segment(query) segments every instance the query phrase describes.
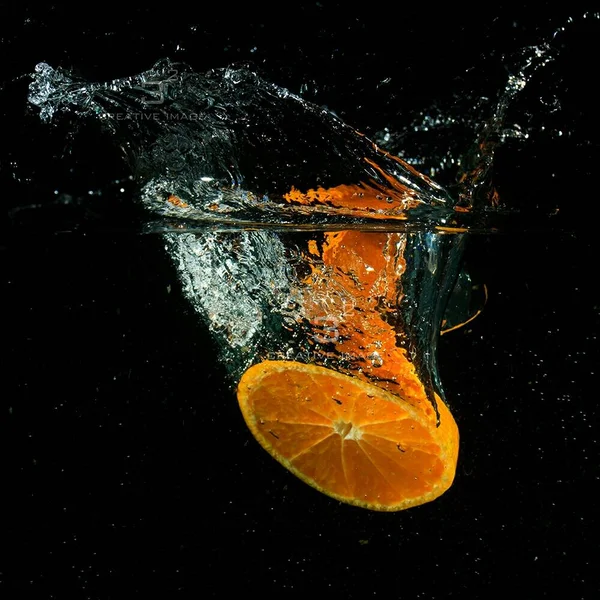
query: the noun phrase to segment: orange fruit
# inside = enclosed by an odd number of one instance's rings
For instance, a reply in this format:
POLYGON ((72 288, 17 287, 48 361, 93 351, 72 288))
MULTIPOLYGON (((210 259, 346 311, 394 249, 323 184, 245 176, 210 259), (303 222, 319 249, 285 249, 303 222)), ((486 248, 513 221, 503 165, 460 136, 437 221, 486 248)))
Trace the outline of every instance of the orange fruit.
POLYGON ((455 474, 458 451, 458 430, 451 413, 440 398, 436 397, 440 424, 434 412, 421 410, 412 403, 370 382, 319 366, 292 361, 265 361, 249 367, 238 384, 237 397, 243 416, 251 432, 265 450, 296 476, 321 492, 342 502, 377 511, 396 511, 423 504, 437 498, 451 486, 455 474))

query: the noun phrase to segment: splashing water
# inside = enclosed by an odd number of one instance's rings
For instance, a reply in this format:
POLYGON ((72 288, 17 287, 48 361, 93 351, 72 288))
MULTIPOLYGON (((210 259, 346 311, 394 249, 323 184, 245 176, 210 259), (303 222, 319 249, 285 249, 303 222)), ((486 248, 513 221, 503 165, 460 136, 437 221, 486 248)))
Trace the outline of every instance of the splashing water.
MULTIPOLYGON (((38 107, 43 122, 56 121, 58 116, 71 114, 74 124, 89 120, 101 125, 121 149, 133 171, 142 203, 150 215, 196 221, 285 223, 298 225, 336 222, 399 225, 403 227, 484 230, 501 226, 503 213, 518 211, 521 207, 501 201, 493 180, 494 156, 510 140, 526 140, 532 132, 509 113, 536 73, 556 59, 557 49, 549 42, 541 42, 502 59, 507 81, 495 98, 456 91, 450 103, 436 104, 416 115, 402 130, 392 126, 372 133, 372 140, 353 129, 327 109, 311 103, 265 80, 243 64, 196 74, 189 66, 163 59, 145 73, 106 82, 88 82, 62 69, 39 63, 31 79, 29 102, 38 107)), ((564 30, 564 26, 555 31, 553 39, 564 30)))
MULTIPOLYGON (((280 356, 314 355, 314 347, 329 347, 328 333, 311 331, 316 321, 337 332, 356 307, 356 300, 317 259, 317 237, 294 244, 278 233, 242 231, 232 237, 221 233, 224 227, 251 223, 307 230, 358 227, 416 234, 397 240, 400 264, 413 264, 414 270, 402 268, 402 283, 393 278, 380 285, 405 305, 399 314, 407 351, 420 366, 421 376, 443 397, 434 363, 435 340, 442 318, 433 289, 442 289, 437 277, 444 277, 444 294, 449 294, 459 269, 462 239, 442 243, 436 232, 485 231, 498 223, 498 200, 489 176, 496 148, 506 140, 522 135, 517 126, 506 126, 508 110, 535 72, 553 60, 550 45, 543 44, 520 51, 490 116, 478 125, 472 150, 452 160, 459 169, 460 187, 452 193, 409 164, 383 147, 400 153, 401 137, 376 133, 374 142, 344 123, 335 114, 265 80, 244 65, 196 73, 189 66, 165 59, 139 75, 92 84, 43 62, 37 65, 30 87, 29 102, 39 108, 41 120, 49 123, 62 116, 95 121, 116 142, 131 167, 142 204, 150 216, 160 218, 167 250, 179 272, 185 294, 221 344, 233 370, 247 366, 257 352, 270 353, 276 345, 280 356), (306 287, 305 275, 311 270, 326 273, 328 290, 322 291, 318 309, 299 292, 306 287), (423 317, 423 311, 436 312, 436 318, 423 317), (429 284, 417 272, 430 273, 429 284), (284 344, 285 331, 293 333, 284 344)), ((436 131, 457 123, 455 116, 430 113, 412 126, 413 132, 436 131)), ((358 362, 360 370, 370 361, 365 353, 358 362)))
POLYGON ((141 186, 141 197, 146 207, 155 214, 192 219, 270 220, 308 217, 313 224, 320 217, 348 217, 378 219, 407 219, 409 214, 417 221, 435 218, 452 218, 454 201, 443 188, 399 159, 384 151, 323 108, 311 104, 281 88, 266 82, 245 67, 214 70, 201 76, 182 64, 163 59, 149 71, 136 76, 100 84, 86 84, 46 64, 37 66, 29 97, 30 102, 39 107, 41 119, 48 121, 60 111, 73 111, 79 116, 93 116, 119 140, 141 186))
MULTIPOLYGON (((375 385, 421 413, 435 427, 440 427, 445 397, 437 369, 436 344, 445 320, 453 327, 466 315, 446 310, 457 281, 467 291, 471 282, 460 271, 467 232, 494 230, 512 206, 502 205, 491 176, 497 150, 509 140, 527 139, 529 133, 511 119, 511 110, 536 73, 556 58, 551 44, 543 43, 525 49, 505 64, 510 72, 496 99, 481 98, 467 112, 427 109, 404 131, 385 130, 367 137, 342 121, 332 112, 263 79, 248 66, 236 65, 199 74, 185 64, 164 59, 144 73, 106 82, 88 82, 63 69, 38 63, 29 88, 29 103, 38 108, 42 122, 93 122, 113 141, 129 165, 139 201, 150 220, 158 218, 166 252, 175 265, 185 295, 219 345, 221 361, 235 382, 254 364, 273 361, 315 364, 375 385), (435 153, 410 142, 410 134, 438 134, 458 127, 472 130, 472 147, 438 144, 435 153), (451 185, 437 183, 447 171, 454 171, 457 181, 451 185)), ((289 374, 282 380, 290 388, 301 386, 289 374)), ((296 390, 308 401, 312 390, 296 390)))
POLYGON ((463 97, 455 93, 450 104, 442 106, 435 105, 419 113, 404 130, 394 132, 389 127, 375 133, 374 138, 380 146, 397 153, 409 163, 434 177, 448 174, 458 182, 448 188, 460 198, 455 207, 463 207, 468 210, 474 207, 500 208, 499 198, 492 181, 492 170, 496 150, 511 139, 527 139, 530 135, 518 123, 508 123, 509 111, 534 74, 554 60, 556 52, 549 43, 545 42, 538 45, 525 48, 509 58, 503 57, 503 63, 507 72, 506 84, 498 93, 496 100, 486 97, 481 97, 475 100, 468 93, 463 97), (469 147, 464 147, 464 140, 468 135, 473 141, 469 147), (408 148, 413 148, 414 155, 406 156, 408 148))

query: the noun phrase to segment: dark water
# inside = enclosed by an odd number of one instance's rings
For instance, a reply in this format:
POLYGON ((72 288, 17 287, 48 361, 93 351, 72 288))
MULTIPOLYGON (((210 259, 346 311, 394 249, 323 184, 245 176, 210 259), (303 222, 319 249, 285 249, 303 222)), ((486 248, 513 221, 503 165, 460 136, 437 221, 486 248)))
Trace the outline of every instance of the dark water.
MULTIPOLYGON (((110 149, 83 127, 78 142, 60 128, 47 132, 27 107, 27 81, 6 84, 1 97, 2 128, 11 135, 0 154, 0 171, 7 207, 2 249, 5 309, 3 496, 6 502, 1 537, 8 553, 0 569, 6 598, 130 598, 156 593, 169 597, 219 597, 238 589, 293 596, 316 590, 347 598, 388 595, 401 598, 485 597, 496 590, 528 590, 527 597, 547 597, 560 585, 574 598, 595 598, 600 586, 593 559, 597 543, 598 448, 596 391, 599 313, 594 283, 598 253, 595 244, 595 105, 582 62, 594 56, 598 20, 580 18, 555 46, 560 51, 549 75, 533 82, 512 120, 530 129, 531 138, 506 143, 496 154, 495 182, 504 200, 521 208, 527 232, 513 225, 505 234, 472 236, 466 258, 473 275, 488 285, 489 300, 483 314, 468 327, 440 338, 440 373, 462 437, 455 485, 436 502, 395 514, 368 513, 321 496, 290 475, 260 449, 247 432, 211 338, 180 290, 159 234, 140 234, 146 219, 132 204, 130 192, 105 197, 92 192, 127 170, 110 149), (537 97, 555 108, 543 111, 537 97)), ((436 168, 439 181, 453 191, 455 172, 440 165, 439 156, 457 157, 472 145, 475 122, 490 113, 471 108, 506 87, 502 56, 544 40, 567 20, 567 14, 530 14, 430 15, 408 14, 394 25, 380 14, 362 17, 312 6, 274 25, 256 10, 210 19, 174 11, 107 7, 68 26, 65 9, 11 9, 2 28, 3 81, 31 71, 41 61, 76 69, 87 78, 102 80, 138 73, 168 54, 202 70, 253 59, 275 82, 331 108, 346 121, 375 137, 388 128, 420 168, 436 168), (408 128, 423 113, 449 115, 465 106, 467 125, 422 138, 408 128)))

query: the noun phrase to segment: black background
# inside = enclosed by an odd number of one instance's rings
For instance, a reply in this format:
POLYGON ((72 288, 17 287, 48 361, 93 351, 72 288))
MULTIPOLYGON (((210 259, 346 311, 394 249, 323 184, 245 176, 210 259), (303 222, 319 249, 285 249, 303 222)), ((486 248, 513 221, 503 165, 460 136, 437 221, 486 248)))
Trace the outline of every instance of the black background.
MULTIPOLYGON (((86 181, 68 179, 68 153, 26 108, 26 81, 13 81, 41 61, 73 68, 92 80, 120 77, 146 69, 163 56, 186 61, 199 70, 251 59, 270 79, 297 92, 305 84, 314 98, 363 131, 374 131, 446 95, 470 67, 486 67, 474 81, 481 93, 500 87, 504 71, 485 59, 543 39, 569 16, 544 9, 513 11, 499 6, 469 15, 466 10, 375 6, 361 15, 341 6, 209 7, 194 11, 172 4, 154 10, 113 5, 31 9, 18 3, 3 9, 0 48, 2 59, 0 176, 8 209, 1 254, 4 277, 4 341, 2 411, 2 495, 5 501, 0 536, 6 551, 0 570, 5 598, 38 598, 223 597, 232 591, 252 591, 268 597, 325 593, 334 598, 484 598, 503 591, 541 599, 561 586, 571 598, 597 598, 599 583, 594 563, 598 530, 597 338, 598 334, 595 162, 594 103, 582 59, 598 59, 589 21, 575 20, 555 84, 569 89, 557 118, 572 135, 504 156, 498 170, 506 195, 519 198, 532 214, 552 196, 561 217, 529 231, 471 237, 467 259, 475 275, 487 284, 491 296, 483 314, 467 328, 442 337, 439 352, 441 377, 461 432, 461 456, 454 486, 436 502, 395 514, 370 513, 321 496, 286 472, 259 448, 245 428, 232 389, 205 328, 182 297, 159 237, 120 227, 89 231, 74 227, 74 219, 89 217, 85 207, 68 211, 46 202, 54 189, 85 188, 86 181), (42 207, 16 213, 13 208, 38 201, 42 207)), ((102 146, 83 159, 92 179, 106 177, 113 161, 102 146)), ((105 211, 99 221, 125 223, 130 215, 105 211)))

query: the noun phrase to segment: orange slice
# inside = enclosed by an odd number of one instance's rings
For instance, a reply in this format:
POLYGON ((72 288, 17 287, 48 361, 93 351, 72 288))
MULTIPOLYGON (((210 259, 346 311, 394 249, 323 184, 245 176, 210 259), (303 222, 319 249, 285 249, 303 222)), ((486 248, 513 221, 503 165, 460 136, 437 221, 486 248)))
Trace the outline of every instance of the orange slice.
POLYGON ((397 396, 371 383, 319 366, 290 361, 264 361, 249 368, 242 376, 237 391, 239 405, 249 429, 264 449, 296 476, 322 493, 345 503, 377 511, 396 511, 423 504, 440 496, 451 486, 455 474, 458 451, 458 430, 452 415, 440 398, 436 398, 440 419, 438 427, 435 414, 428 414, 397 396))

